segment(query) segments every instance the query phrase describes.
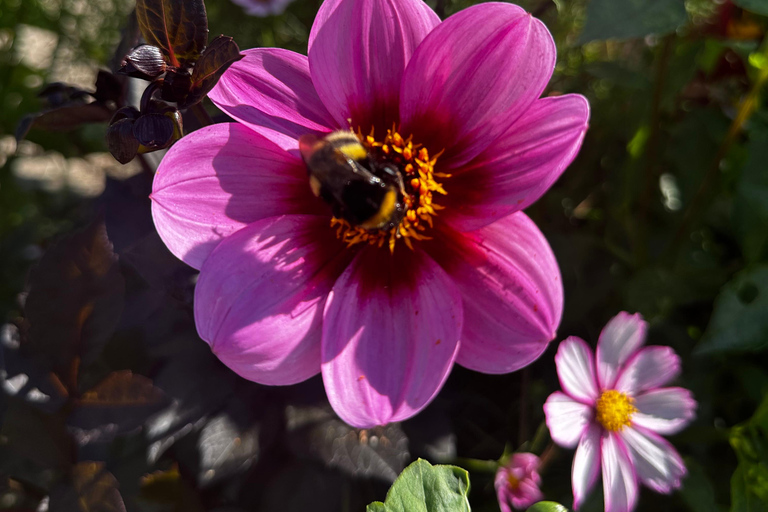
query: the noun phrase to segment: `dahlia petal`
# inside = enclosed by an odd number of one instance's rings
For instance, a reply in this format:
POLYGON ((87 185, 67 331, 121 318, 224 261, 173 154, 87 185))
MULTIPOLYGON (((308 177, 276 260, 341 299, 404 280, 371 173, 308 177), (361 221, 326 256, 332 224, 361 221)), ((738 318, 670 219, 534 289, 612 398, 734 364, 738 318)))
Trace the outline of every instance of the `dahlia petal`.
POLYGON ((293 157, 263 137, 236 122, 209 126, 189 134, 176 143, 163 158, 154 179, 152 196, 152 215, 159 234, 172 253, 190 265, 199 269, 210 252, 226 236, 259 219, 286 214, 313 213, 320 206, 307 185, 306 170, 300 159, 293 157))
POLYGON ((610 320, 603 329, 599 337, 596 354, 598 382, 602 389, 613 389, 616 379, 622 366, 643 344, 646 336, 647 324, 639 313, 632 315, 625 312, 621 312, 610 320))
POLYGON ((605 512, 629 512, 634 509, 637 499, 638 490, 637 477, 633 463, 627 448, 619 437, 614 433, 609 433, 601 437, 601 459, 605 506, 605 512))
POLYGON ((223 111, 233 118, 245 124, 286 150, 298 148, 297 138, 302 134, 328 132, 338 126, 318 96, 310 76, 307 57, 287 50, 275 48, 257 48, 244 51, 244 58, 230 66, 208 96, 223 111))
POLYGON ((455 167, 474 158, 525 113, 543 91, 554 69, 556 50, 552 37, 544 24, 517 6, 504 3, 488 3, 470 7, 451 16, 429 33, 413 55, 404 74, 400 96, 400 118, 403 124, 401 133, 411 133, 433 153, 445 149, 441 162, 446 168, 455 167))
POLYGON ((686 475, 687 471, 683 461, 679 454, 670 443, 654 433, 634 428, 626 428, 619 435, 628 449, 640 482, 657 492, 667 494, 680 487, 682 478, 686 475))
POLYGON ((594 404, 599 396, 599 392, 595 377, 594 359, 592 351, 586 343, 578 337, 572 336, 561 342, 555 357, 557 372, 563 390, 573 398, 587 404, 594 404))
POLYGON ((367 247, 360 252, 334 285, 324 312, 322 352, 322 372, 327 394, 334 409, 343 420, 356 427, 365 428, 409 418, 424 408, 438 392, 448 375, 458 352, 462 321, 461 296, 447 274, 422 251, 396 250, 393 256, 374 247, 367 247))
POLYGON ((690 423, 694 419, 697 404, 689 390, 677 387, 671 387, 649 391, 636 397, 634 405, 639 411, 632 416, 632 422, 648 430, 661 434, 668 435, 677 433, 690 423))
POLYGON ((302 381, 320 372, 320 354, 322 311, 328 294, 347 261, 342 254, 347 252, 329 227, 327 216, 291 215, 258 221, 224 239, 205 262, 195 289, 194 313, 198 333, 210 346, 219 359, 244 378, 267 385, 286 385, 302 381))
POLYGON ((541 197, 559 177, 576 156, 586 132, 589 115, 589 105, 586 99, 578 94, 539 99, 509 128, 469 164, 455 171, 450 183, 445 219, 452 227, 461 231, 468 231, 480 228, 512 213, 526 208, 541 197))
POLYGON ((323 3, 314 22, 310 36, 308 53, 312 77, 319 96, 340 126, 348 127, 351 118, 353 128, 367 131, 374 125, 378 130, 389 128, 398 121, 398 108, 401 79, 407 64, 417 46, 432 29, 440 23, 439 17, 422 0, 331 0, 323 3))
POLYGON ((581 438, 574 456, 572 471, 572 486, 574 498, 573 510, 578 510, 594 486, 600 471, 601 447, 601 435, 602 431, 599 425, 592 423, 581 438))
POLYGON ((556 444, 567 448, 575 447, 592 421, 594 415, 592 407, 574 400, 563 392, 555 392, 550 395, 543 407, 545 413, 546 421, 551 437, 556 444))
POLYGON ((669 347, 659 346, 653 346, 644 348, 636 352, 628 361, 618 376, 615 387, 618 391, 634 395, 642 391, 663 386, 672 380, 680 373, 681 365, 679 356, 669 347))
POLYGON ((519 212, 475 232, 462 234, 449 229, 439 235, 434 242, 425 245, 429 253, 450 275, 461 291, 464 301, 464 327, 461 347, 457 361, 462 366, 485 373, 508 373, 528 365, 540 356, 554 337, 562 314, 563 294, 559 268, 547 241, 532 221, 523 213, 519 212))

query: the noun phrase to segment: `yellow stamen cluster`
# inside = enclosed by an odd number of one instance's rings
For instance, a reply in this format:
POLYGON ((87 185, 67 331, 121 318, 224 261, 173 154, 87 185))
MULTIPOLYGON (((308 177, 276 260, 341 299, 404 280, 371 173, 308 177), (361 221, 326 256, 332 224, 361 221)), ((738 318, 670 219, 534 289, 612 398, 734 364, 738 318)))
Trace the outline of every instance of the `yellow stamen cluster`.
POLYGON ((632 416, 637 410, 633 404, 635 400, 627 395, 615 390, 609 390, 603 392, 597 401, 596 408, 596 420, 607 430, 615 432, 621 431, 626 427, 631 425, 631 420, 632 416))
POLYGON ((357 226, 353 226, 343 219, 333 218, 330 225, 337 228, 337 235, 350 246, 361 243, 366 243, 382 247, 386 241, 390 251, 394 251, 396 239, 402 239, 409 248, 413 249, 412 240, 426 240, 431 239, 423 233, 429 227, 433 227, 433 218, 443 207, 433 202, 433 193, 447 195, 443 187, 435 178, 449 178, 448 174, 434 172, 435 164, 442 151, 431 158, 426 148, 418 144, 414 144, 411 136, 405 140, 393 126, 382 141, 376 141, 372 130, 370 135, 364 136, 359 130, 357 135, 366 150, 375 158, 388 161, 396 165, 403 178, 403 198, 405 209, 405 214, 400 224, 390 229, 376 229, 370 230, 357 226))
POLYGON ((520 485, 520 480, 517 478, 510 472, 507 476, 507 480, 508 488, 513 491, 517 491, 519 489, 520 485))

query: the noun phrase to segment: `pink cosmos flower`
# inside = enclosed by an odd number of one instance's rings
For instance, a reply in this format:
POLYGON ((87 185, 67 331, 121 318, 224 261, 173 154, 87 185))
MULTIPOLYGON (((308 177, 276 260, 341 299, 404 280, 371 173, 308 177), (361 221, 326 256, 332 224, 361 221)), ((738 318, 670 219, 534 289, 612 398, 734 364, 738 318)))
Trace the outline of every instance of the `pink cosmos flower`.
POLYGON ((263 17, 281 14, 285 9, 293 0, 232 0, 232 2, 242 7, 247 14, 254 16, 263 17))
POLYGON ((572 336, 560 344, 555 358, 561 386, 565 392, 554 392, 544 405, 546 420, 553 440, 559 445, 571 448, 578 445, 572 467, 572 481, 575 509, 579 508, 595 483, 601 466, 606 512, 629 512, 636 504, 639 482, 660 493, 669 493, 680 486, 686 470, 680 454, 658 434, 673 434, 683 429, 695 416, 696 403, 689 391, 678 387, 661 388, 680 373, 680 359, 671 348, 659 346, 642 347, 645 341, 647 325, 639 314, 632 315, 622 312, 610 321, 600 334, 595 358, 585 341, 572 336))
POLYGON ((499 466, 495 479, 495 487, 501 512, 510 512, 513 508, 519 510, 524 509, 543 499, 543 496, 539 488, 541 480, 538 470, 540 460, 536 455, 529 453, 514 453, 506 466, 499 466))
POLYGON ((519 7, 501 2, 470 7, 443 21, 421 0, 326 0, 321 7, 310 34, 308 57, 276 48, 253 49, 229 68, 210 95, 216 105, 239 122, 209 126, 184 137, 164 157, 153 184, 152 211, 158 232, 173 253, 199 271, 194 310, 198 332, 223 362, 246 379, 269 385, 295 384, 321 372, 329 400, 342 420, 361 428, 409 418, 425 407, 441 388, 454 363, 485 373, 507 373, 526 366, 540 356, 554 336, 561 317, 563 301, 559 269, 545 237, 521 210, 542 196, 577 154, 587 126, 588 102, 579 95, 539 98, 555 67, 555 45, 546 27, 519 7), (367 230, 332 217, 330 207, 310 191, 306 167, 299 153, 299 137, 353 128, 364 145, 403 176, 407 213, 391 231, 367 230))

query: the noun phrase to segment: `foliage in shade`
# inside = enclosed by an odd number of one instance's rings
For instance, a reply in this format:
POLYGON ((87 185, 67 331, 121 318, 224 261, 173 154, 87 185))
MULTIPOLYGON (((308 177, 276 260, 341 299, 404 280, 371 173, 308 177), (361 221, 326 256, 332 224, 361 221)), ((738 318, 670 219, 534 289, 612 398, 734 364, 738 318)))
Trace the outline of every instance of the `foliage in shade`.
MULTIPOLYGON (((204 124, 194 114, 162 99, 164 86, 155 87, 150 109, 142 113, 135 82, 115 73, 141 41, 132 1, 0 0, 0 111, 0 322, 10 322, 0 328, 0 505, 13 510, 81 510, 82 504, 158 512, 332 512, 361 510, 384 497, 396 475, 415 458, 470 468, 472 510, 498 512, 490 463, 472 465, 470 459, 493 461, 509 450, 541 451, 543 438, 531 439, 544 417, 541 405, 558 384, 551 346, 525 375, 487 376, 455 367, 437 399, 412 420, 368 430, 348 427, 331 411, 320 378, 278 389, 247 382, 220 363, 197 334, 191 320, 196 271, 173 257, 155 231, 149 213, 152 175, 160 155, 142 154, 122 168, 106 153, 104 118, 121 109, 118 135, 131 138, 123 162, 140 151, 132 128, 141 114, 167 114, 178 135, 195 132, 204 124), (87 365, 74 349, 66 383, 50 367, 51 350, 20 352, 30 325, 24 317, 34 267, 101 215, 123 285, 122 310, 102 344, 98 335, 87 365), (125 400, 102 391, 125 389, 125 400), (13 144, 14 131, 26 139, 13 144), (111 404, 93 399, 110 396, 111 404)), ((514 0, 546 24, 558 46, 557 68, 544 95, 585 94, 593 108, 584 146, 570 168, 526 214, 543 230, 561 267, 566 308, 556 340, 572 335, 593 340, 616 310, 640 311, 650 324, 649 340, 673 347, 684 363, 680 383, 693 391, 700 405, 692 427, 670 439, 689 471, 681 489, 669 495, 643 492, 637 511, 765 512, 768 459, 763 404, 768 386, 768 354, 761 342, 768 334, 757 307, 764 295, 758 278, 768 261, 768 205, 765 169, 768 126, 767 90, 757 82, 766 64, 766 2, 759 0, 645 2, 639 10, 628 0, 608 3, 595 0, 514 0), (744 98, 755 98, 751 108, 741 111, 744 98)), ((227 34, 242 48, 278 48, 305 55, 319 1, 295 0, 282 15, 255 20, 230 0, 205 2, 212 35, 227 34)), ((556 449, 541 474, 543 495, 571 507, 570 456, 556 449)), ((150 78, 163 79, 169 63, 160 48, 152 47, 138 62, 150 78)), ((478 2, 474 0, 426 0, 443 19, 478 2)), ((168 97, 183 93, 195 70, 191 65, 165 87, 168 97)), ((579 510, 603 511, 601 496, 595 492, 579 510)), ((204 100, 213 122, 227 121, 226 115, 204 100)), ((306 190, 306 169, 301 168, 295 183, 306 190)), ((52 285, 72 280, 51 270, 52 285)), ((164 138, 148 132, 141 136, 149 144, 164 138)), ((468 182, 492 191, 497 182, 468 182)), ((350 47, 342 31, 337 49, 350 47)), ((274 131, 266 135, 278 144, 285 141, 274 131)))
POLYGON ((419 459, 406 468, 391 487, 384 502, 376 502, 368 505, 367 512, 469 512, 470 508, 468 499, 469 489, 469 474, 464 470, 454 466, 433 466, 423 459, 419 459))

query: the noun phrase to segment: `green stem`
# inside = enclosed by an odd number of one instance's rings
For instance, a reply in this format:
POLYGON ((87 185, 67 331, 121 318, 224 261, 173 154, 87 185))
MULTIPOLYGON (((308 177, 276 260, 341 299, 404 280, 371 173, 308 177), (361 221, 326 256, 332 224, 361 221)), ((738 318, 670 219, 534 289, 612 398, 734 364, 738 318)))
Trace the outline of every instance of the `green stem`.
POLYGON ((495 474, 499 466, 498 461, 486 460, 482 460, 470 458, 456 458, 452 463, 455 465, 463 468, 470 472, 490 473, 495 474))
MULTIPOLYGON (((740 135, 745 123, 756 110, 761 91, 768 80, 768 66, 764 65, 759 71, 757 78, 746 96, 742 101, 725 137, 720 145, 716 154, 704 177, 700 186, 684 214, 680 225, 664 256, 668 258, 674 256, 678 251, 681 244, 692 225, 696 223, 698 218, 702 213, 705 202, 713 185, 719 174, 721 162, 725 157, 733 144, 740 135)), ((760 47, 760 53, 768 60, 768 37, 760 47)))
POLYGON ((661 119, 661 101, 668 73, 670 60, 676 35, 672 34, 664 38, 658 64, 650 117, 650 134, 648 139, 643 177, 644 181, 638 205, 637 226, 637 234, 635 260, 641 266, 647 261, 648 253, 648 234, 647 217, 651 202, 653 198, 657 179, 657 161, 661 119))

